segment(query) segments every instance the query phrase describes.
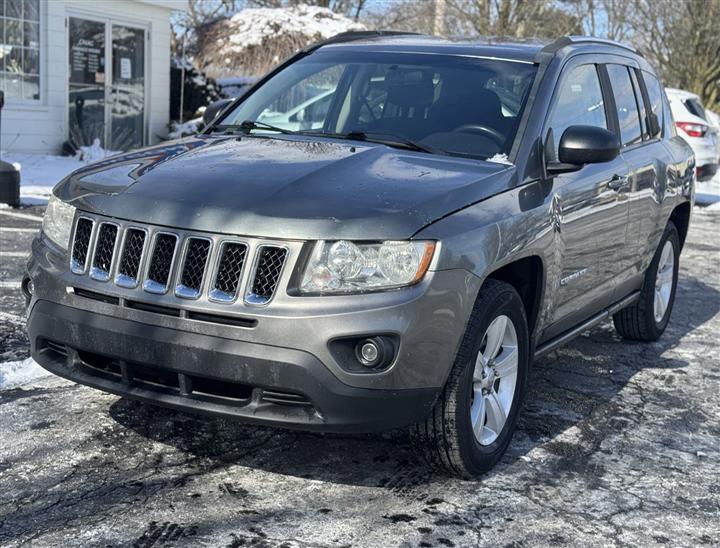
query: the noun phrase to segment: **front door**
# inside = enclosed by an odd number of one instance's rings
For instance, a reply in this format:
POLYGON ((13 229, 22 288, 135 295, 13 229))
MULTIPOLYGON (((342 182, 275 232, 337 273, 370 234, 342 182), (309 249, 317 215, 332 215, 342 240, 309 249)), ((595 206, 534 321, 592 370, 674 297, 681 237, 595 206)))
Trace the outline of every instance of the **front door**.
POLYGON ((125 151, 143 146, 145 142, 145 30, 104 20, 69 17, 68 21, 69 57, 69 141, 75 147, 92 145, 96 141, 104 148, 116 151, 125 151))
MULTIPOLYGON (((542 336, 545 340, 554 337, 581 322, 611 304, 617 275, 621 267, 618 258, 625 246, 628 205, 625 191, 617 184, 626 180, 629 170, 623 158, 618 156, 614 161, 586 165, 578 171, 557 176, 553 185, 553 209, 552 214, 557 254, 550 277, 555 285, 553 322, 542 336)), ((612 112, 608 111, 597 65, 578 59, 564 71, 557 89, 546 130, 552 130, 556 155, 562 135, 569 126, 586 125, 612 129, 612 112)))

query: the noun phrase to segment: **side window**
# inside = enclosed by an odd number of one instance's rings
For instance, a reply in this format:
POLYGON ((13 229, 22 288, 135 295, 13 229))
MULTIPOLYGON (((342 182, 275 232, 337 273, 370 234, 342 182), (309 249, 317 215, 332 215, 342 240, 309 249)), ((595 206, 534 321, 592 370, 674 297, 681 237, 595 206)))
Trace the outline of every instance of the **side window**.
POLYGON ((553 131, 556 155, 562 135, 567 128, 573 125, 588 125, 608 129, 601 86, 596 66, 590 64, 575 67, 570 70, 561 81, 553 111, 550 117, 550 127, 553 131))
POLYGON ((660 131, 650 137, 657 137, 663 134, 664 120, 663 111, 663 93, 661 85, 658 79, 650 73, 643 71, 642 75, 648 95, 649 103, 649 107, 651 111, 657 118, 660 131))
POLYGON ((640 119, 631 78, 627 67, 622 65, 608 64, 607 68, 612 87, 617 109, 618 120, 620 128, 620 137, 621 141, 624 146, 632 145, 642 141, 642 137, 640 119))

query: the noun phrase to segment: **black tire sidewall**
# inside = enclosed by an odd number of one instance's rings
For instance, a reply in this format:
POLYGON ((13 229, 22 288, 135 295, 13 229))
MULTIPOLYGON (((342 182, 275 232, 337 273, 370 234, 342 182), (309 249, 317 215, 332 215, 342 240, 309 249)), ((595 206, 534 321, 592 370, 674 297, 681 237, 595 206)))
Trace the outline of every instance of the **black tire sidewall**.
POLYGON ((475 341, 469 356, 464 356, 465 366, 458 383, 456 398, 457 403, 456 416, 457 433, 460 455, 468 471, 474 475, 487 471, 502 457, 512 438, 527 385, 529 365, 529 340, 527 324, 523 304, 519 296, 511 286, 507 286, 491 302, 484 303, 486 312, 481 313, 469 336, 474 337, 475 341), (470 411, 472 400, 474 364, 482 343, 482 337, 492 321, 500 315, 506 315, 513 322, 518 338, 518 374, 513 401, 507 421, 495 442, 486 446, 481 445, 474 436, 470 416, 470 411))

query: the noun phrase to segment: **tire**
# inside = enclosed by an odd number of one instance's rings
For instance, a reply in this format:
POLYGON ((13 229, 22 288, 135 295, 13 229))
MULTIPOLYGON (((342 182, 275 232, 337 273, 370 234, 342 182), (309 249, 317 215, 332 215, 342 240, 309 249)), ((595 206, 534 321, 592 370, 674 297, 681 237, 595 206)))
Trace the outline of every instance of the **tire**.
POLYGON ((467 478, 477 477, 491 469, 503 455, 509 444, 515 429, 519 410, 525 393, 529 366, 529 340, 527 322, 523 303, 514 288, 508 284, 490 279, 485 282, 479 294, 459 350, 445 386, 427 419, 411 428, 411 438, 415 449, 433 469, 467 478), (480 370, 492 372, 480 379, 476 370, 476 362, 481 352, 488 355, 493 354, 488 341, 496 341, 499 330, 503 325, 504 332, 499 350, 491 361, 483 360, 480 370), (511 372, 514 340, 517 367, 513 388, 511 372), (500 430, 498 420, 504 414, 506 419, 500 430))
POLYGON ((656 340, 662 335, 666 328, 673 308, 678 276, 680 245, 679 233, 673 222, 669 220, 651 263, 646 271, 639 299, 631 305, 619 311, 613 315, 613 321, 616 331, 625 339, 651 342, 656 340), (660 298, 665 300, 663 294, 658 292, 658 269, 662 270, 660 274, 666 281, 671 271, 672 277, 667 286, 667 301, 661 315, 656 315, 656 300, 660 298), (666 268, 665 257, 666 250, 671 248, 673 263, 671 268, 666 268))

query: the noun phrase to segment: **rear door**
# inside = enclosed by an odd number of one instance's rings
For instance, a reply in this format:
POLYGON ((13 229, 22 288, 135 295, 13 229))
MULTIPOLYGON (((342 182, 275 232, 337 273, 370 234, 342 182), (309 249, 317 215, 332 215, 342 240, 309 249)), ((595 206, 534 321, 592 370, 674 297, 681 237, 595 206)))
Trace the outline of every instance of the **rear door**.
POLYGON ((659 226, 660 206, 664 193, 667 167, 670 161, 669 154, 661 141, 663 118, 660 84, 649 72, 644 75, 636 68, 620 64, 607 64, 606 68, 612 88, 619 125, 619 134, 622 144, 622 156, 630 168, 627 192, 629 207, 629 216, 627 226, 627 243, 620 258, 621 265, 616 292, 616 300, 641 287, 644 272, 649 264, 662 231, 664 227, 659 226), (650 93, 654 99, 649 99, 648 90, 643 87, 645 82, 651 82, 650 93), (650 114, 657 116, 659 128, 652 123, 650 114))
MULTIPOLYGON (((628 175, 628 169, 623 158, 619 156, 614 161, 587 165, 575 172, 555 176, 553 183, 553 202, 551 215, 556 236, 556 258, 551 275, 556 283, 553 322, 543 335, 543 339, 551 338, 591 316, 612 302, 615 283, 619 268, 618 259, 624 252, 628 209, 625 191, 619 187, 628 175)), ((607 100, 608 90, 601 85, 601 75, 595 56, 580 56, 572 59, 564 69, 554 95, 543 136, 552 130, 556 157, 562 134, 570 125, 589 125, 614 130, 614 114, 607 100)))

